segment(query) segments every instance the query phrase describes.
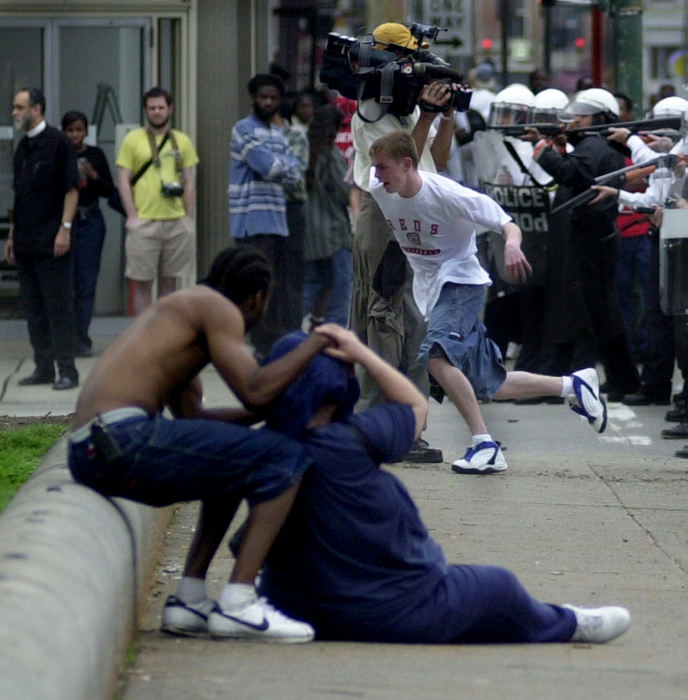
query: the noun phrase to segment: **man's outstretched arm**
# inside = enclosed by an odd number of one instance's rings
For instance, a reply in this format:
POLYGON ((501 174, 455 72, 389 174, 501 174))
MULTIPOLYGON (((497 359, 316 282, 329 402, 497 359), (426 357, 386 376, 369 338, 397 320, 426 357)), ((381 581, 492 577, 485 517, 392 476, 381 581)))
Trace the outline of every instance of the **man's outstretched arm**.
POLYGON ((314 356, 333 342, 327 336, 316 331, 289 353, 266 365, 259 365, 244 340, 245 326, 239 309, 207 296, 198 308, 202 331, 206 337, 211 361, 218 370, 224 381, 246 408, 258 414, 280 395, 303 371, 314 356))

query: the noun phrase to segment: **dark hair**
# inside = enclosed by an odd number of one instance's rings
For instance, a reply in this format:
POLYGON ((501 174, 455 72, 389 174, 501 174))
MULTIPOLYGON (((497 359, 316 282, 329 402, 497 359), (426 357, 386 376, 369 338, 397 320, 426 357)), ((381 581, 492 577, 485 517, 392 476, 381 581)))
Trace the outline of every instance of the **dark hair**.
POLYGON ((285 90, 284 84, 280 78, 273 74, 263 73, 265 74, 257 74, 250 79, 247 85, 248 92, 251 96, 255 95, 260 88, 266 86, 274 86, 283 98, 285 90))
POLYGON ((87 130, 88 128, 88 120, 85 114, 79 111, 74 110, 66 112, 62 118, 61 126, 63 131, 69 126, 74 123, 78 121, 82 121, 87 130))
POLYGON ((305 175, 307 189, 312 189, 314 183, 316 166, 320 157, 326 155, 333 146, 336 136, 342 125, 344 118, 344 112, 334 105, 324 105, 316 109, 313 117, 308 127, 309 153, 309 160, 305 175))
POLYGON ((591 77, 587 76, 580 76, 576 82, 575 87, 575 91, 578 92, 582 90, 587 89, 594 87, 594 83, 591 77))
POLYGON ((41 109, 41 114, 45 113, 46 102, 45 97, 43 92, 40 88, 32 87, 24 87, 17 92, 28 92, 29 104, 31 106, 39 105, 41 109))
POLYGON ((272 267, 265 255, 257 248, 244 244, 226 248, 214 258, 208 275, 199 282, 208 286, 222 294, 236 304, 240 304, 260 291, 267 293, 271 288, 273 277, 272 267))
POLYGON ((165 100, 167 105, 170 106, 172 105, 174 101, 172 96, 170 92, 159 86, 155 86, 145 92, 142 98, 142 106, 145 108, 148 99, 152 98, 163 97, 165 100))
POLYGON ((613 96, 618 99, 623 101, 625 104, 625 109, 632 112, 633 106, 632 98, 625 93, 618 91, 613 93, 613 96))

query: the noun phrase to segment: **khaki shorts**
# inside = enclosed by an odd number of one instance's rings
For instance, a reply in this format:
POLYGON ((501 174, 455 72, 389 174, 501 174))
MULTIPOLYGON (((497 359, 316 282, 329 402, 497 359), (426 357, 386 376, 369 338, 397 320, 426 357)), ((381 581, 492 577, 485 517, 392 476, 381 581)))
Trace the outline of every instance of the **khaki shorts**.
POLYGON ((141 281, 153 281, 157 276, 166 277, 180 277, 188 271, 195 258, 195 227, 192 217, 185 216, 179 219, 163 220, 153 220, 139 219, 135 227, 126 228, 125 248, 126 260, 125 276, 129 279, 141 281))

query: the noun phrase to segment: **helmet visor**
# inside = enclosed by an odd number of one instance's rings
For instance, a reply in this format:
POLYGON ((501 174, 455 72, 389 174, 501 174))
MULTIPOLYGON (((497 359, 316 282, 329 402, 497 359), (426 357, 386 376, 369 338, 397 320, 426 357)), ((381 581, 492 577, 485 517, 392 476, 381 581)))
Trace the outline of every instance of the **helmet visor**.
POLYGON ((563 122, 571 122, 576 116, 580 116, 597 114, 604 111, 599 105, 593 105, 573 100, 573 101, 568 104, 560 114, 560 120, 563 122))
POLYGON ((534 123, 556 123, 560 122, 559 115, 560 110, 553 108, 536 107, 533 111, 533 119, 534 123))
POLYGON ((493 102, 491 106, 487 125, 492 127, 497 126, 503 126, 527 124, 531 122, 532 108, 525 105, 512 104, 506 103, 495 103, 493 102))
POLYGON ((661 108, 656 110, 652 110, 649 115, 649 118, 653 119, 654 118, 679 117, 683 117, 684 113, 682 110, 676 109, 669 109, 661 108))

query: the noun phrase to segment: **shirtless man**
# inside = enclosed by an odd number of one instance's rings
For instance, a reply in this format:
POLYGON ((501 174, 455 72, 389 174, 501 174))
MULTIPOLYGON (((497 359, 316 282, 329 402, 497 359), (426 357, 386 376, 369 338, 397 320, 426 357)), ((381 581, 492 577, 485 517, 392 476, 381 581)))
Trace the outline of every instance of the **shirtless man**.
POLYGON ((194 635, 209 632, 215 637, 256 638, 268 641, 307 642, 314 636, 311 626, 288 618, 255 595, 254 581, 262 562, 290 509, 302 475, 311 462, 300 445, 268 430, 257 431, 228 421, 253 422, 304 370, 311 358, 331 342, 325 334, 314 332, 293 352, 266 366, 258 366, 243 336, 260 319, 269 297, 273 275, 266 257, 249 246, 225 250, 216 257, 207 280, 196 286, 164 297, 139 315, 133 325, 106 350, 91 372, 78 399, 69 442, 69 466, 75 480, 109 496, 119 496, 158 507, 182 501, 202 500, 201 516, 176 595, 167 598, 161 627, 167 632, 194 635), (242 498, 249 502, 249 526, 229 581, 217 603, 206 596, 205 577, 210 563, 242 498), (204 409, 199 371, 211 362, 247 410, 232 408, 204 409), (173 419, 161 416, 165 406, 172 412, 173 419))

